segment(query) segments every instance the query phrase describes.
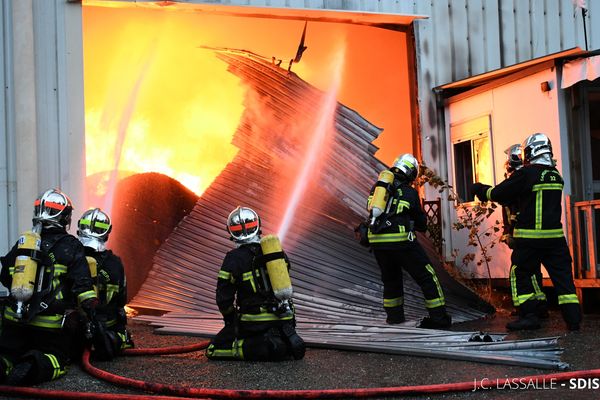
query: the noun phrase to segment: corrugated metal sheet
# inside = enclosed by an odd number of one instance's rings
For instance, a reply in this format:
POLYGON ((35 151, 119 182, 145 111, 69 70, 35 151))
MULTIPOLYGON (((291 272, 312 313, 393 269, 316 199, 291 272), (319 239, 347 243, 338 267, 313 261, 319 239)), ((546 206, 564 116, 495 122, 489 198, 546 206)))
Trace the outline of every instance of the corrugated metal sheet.
MULTIPOLYGON (((308 85, 295 75, 264 61, 242 54, 223 52, 218 56, 229 64, 229 70, 240 77, 249 88, 245 112, 232 144, 241 149, 236 157, 217 178, 202 196, 189 216, 185 218, 157 253, 154 266, 142 288, 132 302, 132 306, 155 308, 170 311, 188 310, 218 312, 214 303, 214 286, 222 258, 232 246, 225 235, 224 226, 228 213, 239 204, 255 208, 264 221, 264 232, 277 232, 275 222, 282 219, 287 190, 281 190, 285 182, 293 182, 302 154, 297 135, 304 136, 310 131, 303 131, 318 114, 323 93, 308 85)), ((326 161, 318 177, 303 198, 286 241, 286 248, 290 255, 299 316, 325 313, 331 319, 383 320, 379 271, 372 255, 355 243, 352 229, 364 216, 364 204, 371 185, 383 167, 373 155, 377 148, 371 143, 381 131, 350 109, 339 103, 336 114, 336 132, 331 149, 319 148, 326 161)), ((465 306, 464 289, 455 287, 446 291, 451 310, 457 321, 481 317, 481 312, 465 306)), ((408 318, 415 319, 426 314, 421 291, 411 279, 407 278, 406 302, 408 318)), ((427 248, 435 258, 435 252, 428 242, 427 248)), ((475 299, 467 293, 470 302, 475 299)))

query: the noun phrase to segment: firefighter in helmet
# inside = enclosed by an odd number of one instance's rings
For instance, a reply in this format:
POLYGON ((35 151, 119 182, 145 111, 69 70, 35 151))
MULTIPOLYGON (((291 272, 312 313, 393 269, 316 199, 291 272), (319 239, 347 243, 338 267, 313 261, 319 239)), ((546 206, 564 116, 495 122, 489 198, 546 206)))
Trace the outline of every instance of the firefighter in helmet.
POLYGON ((70 224, 73 205, 69 197, 58 189, 51 189, 42 193, 34 202, 33 230, 24 233, 8 254, 1 258, 2 266, 0 277, 1 283, 12 290, 3 314, 3 328, 0 338, 0 382, 12 385, 33 384, 58 378, 66 373, 66 367, 70 360, 70 350, 80 312, 90 315, 98 302, 82 245, 75 237, 66 232, 70 224))
POLYGON ((518 215, 513 232, 514 247, 511 259, 511 290, 513 294, 513 300, 519 307, 519 318, 507 324, 507 328, 513 330, 540 329, 540 319, 537 313, 539 303, 532 277, 540 272, 540 264, 544 265, 555 287, 563 317, 569 330, 580 330, 581 312, 572 274, 572 261, 562 227, 562 201, 563 179, 555 166, 550 139, 544 133, 534 133, 526 138, 522 145, 523 167, 513 173, 510 177, 494 187, 478 183, 473 184, 471 192, 483 201, 496 201, 503 205, 516 204, 518 215))
POLYGON ((426 217, 422 209, 418 193, 411 185, 418 175, 418 160, 411 154, 403 154, 397 158, 389 169, 381 172, 378 180, 372 189, 368 201, 371 222, 369 227, 368 240, 380 268, 383 285, 383 306, 387 316, 386 321, 389 325, 405 322, 404 307, 403 271, 407 271, 421 288, 425 298, 425 306, 430 316, 423 319, 419 326, 423 328, 443 329, 451 327, 451 316, 446 312, 444 295, 437 276, 426 253, 416 239, 415 231, 426 232, 426 217))
MULTIPOLYGON (((502 235, 500 241, 506 244, 512 250, 514 246, 513 232, 518 215, 516 204, 502 206, 503 228, 502 235)), ((507 160, 505 162, 505 179, 509 178, 512 174, 523 166, 521 144, 513 144, 506 149, 507 160)), ((538 306, 535 313, 541 318, 548 318, 547 301, 546 296, 542 289, 542 274, 541 269, 531 277, 533 285, 535 289, 535 296, 538 301, 538 306)), ((511 280, 515 278, 513 265, 511 266, 510 273, 511 280)), ((515 300, 513 303, 517 311, 519 304, 515 300)))
POLYGON ((112 228, 111 220, 108 214, 99 208, 86 210, 79 219, 77 235, 84 246, 86 256, 92 277, 95 281, 99 302, 96 308, 90 332, 93 348, 92 356, 97 359, 110 360, 125 349, 134 347, 130 332, 126 329, 127 319, 126 313, 124 308, 127 301, 127 286, 124 268, 120 258, 105 246, 112 228))
POLYGON ((305 350, 304 342, 295 331, 295 314, 291 296, 291 282, 288 277, 289 262, 275 235, 268 235, 261 239, 261 223, 258 214, 248 207, 237 207, 230 214, 227 220, 227 230, 237 247, 227 253, 218 274, 216 293, 216 303, 223 317, 225 325, 212 341, 206 352, 207 358, 216 359, 274 361, 303 358, 305 350))

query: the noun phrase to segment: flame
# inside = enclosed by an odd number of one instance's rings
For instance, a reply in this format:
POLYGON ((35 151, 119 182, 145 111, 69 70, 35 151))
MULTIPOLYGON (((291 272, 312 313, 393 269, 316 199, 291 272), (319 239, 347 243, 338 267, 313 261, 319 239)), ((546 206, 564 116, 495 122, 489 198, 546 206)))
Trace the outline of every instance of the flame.
POLYGON ((86 175, 105 174, 95 189, 96 194, 109 196, 117 178, 128 174, 146 172, 158 172, 174 178, 198 195, 203 192, 238 151, 230 142, 243 110, 244 89, 236 77, 226 71, 226 64, 220 61, 210 52, 197 48, 203 40, 196 30, 192 32, 166 18, 159 18, 150 11, 136 12, 136 18, 127 19, 127 13, 111 13, 101 8, 84 7, 84 68, 86 128, 86 175))
MULTIPOLYGON (((83 12, 84 73, 86 125, 86 172, 95 186, 87 193, 102 197, 109 209, 116 181, 131 173, 158 172, 174 178, 200 196, 238 151, 230 142, 241 117, 246 90, 235 75, 226 71, 227 65, 201 46, 246 49, 268 57, 277 56, 286 65, 296 52, 304 21, 212 15, 208 13, 181 12, 165 7, 139 7, 127 2, 102 2, 108 8, 84 1, 83 12)), ((308 47, 299 64, 294 64, 293 70, 305 80, 325 91, 330 89, 332 59, 339 44, 339 34, 343 32, 348 44, 342 73, 345 78, 338 91, 338 100, 359 112, 373 123, 385 129, 375 143, 382 148, 377 155, 383 162, 391 162, 398 154, 412 150, 408 71, 405 33, 354 25, 310 22, 305 40, 308 47)))

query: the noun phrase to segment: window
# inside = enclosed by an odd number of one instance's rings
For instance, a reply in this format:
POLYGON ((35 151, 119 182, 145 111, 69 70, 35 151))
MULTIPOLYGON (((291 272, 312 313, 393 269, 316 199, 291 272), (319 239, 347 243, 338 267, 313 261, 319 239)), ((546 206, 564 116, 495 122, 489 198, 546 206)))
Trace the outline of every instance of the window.
POLYGON ((473 201, 474 199, 470 194, 469 188, 473 182, 480 182, 492 185, 494 184, 490 138, 489 120, 489 116, 479 118, 451 126, 451 134, 454 160, 455 190, 460 199, 464 201, 473 201))

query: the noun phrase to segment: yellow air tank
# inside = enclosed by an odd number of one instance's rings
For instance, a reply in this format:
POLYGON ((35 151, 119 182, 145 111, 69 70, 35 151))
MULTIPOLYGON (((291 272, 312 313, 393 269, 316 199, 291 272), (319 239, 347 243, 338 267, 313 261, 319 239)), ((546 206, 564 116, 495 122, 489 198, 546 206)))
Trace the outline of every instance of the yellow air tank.
POLYGON ((373 221, 381 215, 382 215, 385 210, 389 196, 387 189, 388 185, 392 183, 394 179, 394 173, 388 170, 384 170, 379 174, 378 181, 375 188, 371 201, 369 205, 369 210, 372 213, 373 221))
POLYGON ((97 276, 97 262, 95 258, 91 256, 86 256, 86 261, 87 259, 88 266, 93 283, 93 287, 96 294, 98 297, 97 276))
POLYGON ((266 262, 266 266, 270 281, 275 297, 279 300, 287 300, 292 298, 292 286, 286 262, 284 258, 280 241, 276 235, 267 235, 262 238, 260 242, 263 254, 265 256, 269 259, 269 255, 281 254, 282 255, 266 262))
MULTIPOLYGON (((24 303, 28 301, 32 296, 34 292, 37 269, 37 263, 30 255, 20 255, 16 257, 11 287, 11 294, 17 302, 17 306, 16 313, 18 318, 22 318, 24 303)), ((18 241, 18 249, 23 250, 39 251, 41 244, 41 235, 37 232, 33 230, 27 231, 21 235, 18 241)))

